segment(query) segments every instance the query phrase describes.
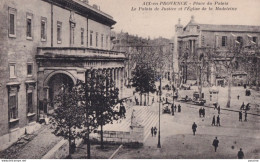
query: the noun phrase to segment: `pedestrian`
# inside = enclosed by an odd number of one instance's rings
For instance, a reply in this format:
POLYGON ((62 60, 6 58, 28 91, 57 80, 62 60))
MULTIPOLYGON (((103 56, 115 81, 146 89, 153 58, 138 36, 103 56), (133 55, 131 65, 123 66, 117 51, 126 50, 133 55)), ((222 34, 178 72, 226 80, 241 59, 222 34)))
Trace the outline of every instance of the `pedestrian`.
POLYGON ((212 95, 210 93, 210 101, 212 101, 212 95))
POLYGON ((245 111, 245 117, 244 121, 247 121, 247 111, 245 111))
POLYGON ((239 121, 243 122, 242 121, 242 111, 240 111, 239 114, 239 121))
POLYGON ((242 149, 241 147, 239 152, 238 150, 238 155, 237 153, 238 159, 243 159, 244 158, 244 154, 242 150, 242 149))
POLYGON ((218 107, 218 114, 220 114, 220 104, 218 107))
POLYGON ((174 108, 173 103, 171 107, 172 115, 174 115, 174 108))
POLYGON ((249 102, 246 106, 246 110, 249 110, 250 109, 250 105, 248 104, 250 104, 249 102))
POLYGON ((199 110, 199 117, 201 117, 202 111, 202 106, 199 110))
POLYGON ((174 110, 176 113, 177 109, 177 106, 175 104, 174 106, 174 110))
POLYGON ((157 134, 157 129, 158 128, 154 127, 154 134, 155 138, 157 134))
POLYGON ((181 112, 181 107, 179 103, 178 108, 178 112, 181 112))
POLYGON ((125 116, 126 110, 124 105, 122 104, 124 103, 120 103, 120 108, 119 113, 120 117, 124 117, 125 119, 125 116))
POLYGON ((153 138, 154 132, 154 128, 152 126, 151 130, 151 134, 153 138))
POLYGON ((137 106, 138 104, 138 100, 135 96, 135 100, 137 106))
POLYGON ((193 134, 195 137, 195 134, 197 127, 196 123, 194 122, 192 126, 193 134))
POLYGON ((240 96, 238 94, 237 98, 239 101, 240 96))
POLYGON ((243 102, 240 109, 243 110, 245 106, 244 102, 243 102))
POLYGON ((154 96, 152 99, 152 105, 154 102, 154 96))
POLYGON ((216 151, 219 143, 219 139, 218 141, 217 136, 213 141, 212 145, 213 145, 215 149, 215 153, 216 151))
POLYGON ((215 115, 214 115, 212 121, 212 125, 211 123, 212 127, 214 125, 215 127, 215 115))
POLYGON ((205 116, 205 108, 203 106, 202 110, 202 114, 204 118, 205 116))
POLYGON ((217 119, 217 126, 220 126, 220 118, 218 114, 217 119))
POLYGON ((217 103, 214 103, 214 110, 217 109, 217 103))

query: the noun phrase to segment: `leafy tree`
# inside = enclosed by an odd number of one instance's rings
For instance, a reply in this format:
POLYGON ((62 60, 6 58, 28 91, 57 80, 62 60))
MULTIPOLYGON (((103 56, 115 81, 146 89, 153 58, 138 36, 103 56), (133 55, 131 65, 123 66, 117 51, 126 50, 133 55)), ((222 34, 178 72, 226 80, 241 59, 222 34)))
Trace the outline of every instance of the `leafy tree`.
POLYGON ((93 122, 98 126, 100 126, 101 144, 101 148, 103 149, 104 148, 103 137, 103 126, 109 123, 113 123, 114 120, 117 120, 121 118, 120 114, 113 109, 115 105, 119 102, 118 96, 119 92, 118 88, 115 88, 113 81, 110 75, 105 73, 105 71, 101 72, 102 71, 97 71, 93 73, 92 74, 91 79, 89 79, 88 95, 90 103, 89 104, 91 110, 94 110, 93 122))
POLYGON ((80 138, 81 134, 80 130, 82 127, 83 115, 83 110, 79 103, 80 103, 80 101, 78 95, 78 91, 76 87, 71 88, 67 85, 62 85, 60 93, 55 97, 54 102, 56 107, 53 114, 51 116, 50 122, 52 126, 51 129, 53 129, 53 134, 57 136, 60 136, 69 141, 69 157, 71 157, 71 152, 72 154, 75 147, 75 139, 80 138))
POLYGON ((133 83, 132 86, 136 88, 134 89, 138 92, 140 92, 140 102, 142 105, 142 94, 147 93, 149 97, 149 92, 153 93, 156 91, 155 80, 155 72, 148 64, 142 63, 143 64, 138 64, 135 68, 132 75, 133 75, 132 82, 133 83))

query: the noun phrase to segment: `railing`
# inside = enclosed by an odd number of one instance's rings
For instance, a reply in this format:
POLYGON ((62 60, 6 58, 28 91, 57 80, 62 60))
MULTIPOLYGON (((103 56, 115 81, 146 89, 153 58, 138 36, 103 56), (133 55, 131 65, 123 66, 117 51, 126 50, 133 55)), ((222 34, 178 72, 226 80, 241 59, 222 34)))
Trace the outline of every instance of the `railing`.
POLYGON ((125 58, 125 53, 123 52, 107 50, 90 48, 72 47, 38 47, 37 50, 37 55, 60 55, 77 56, 104 56, 120 58, 125 58))

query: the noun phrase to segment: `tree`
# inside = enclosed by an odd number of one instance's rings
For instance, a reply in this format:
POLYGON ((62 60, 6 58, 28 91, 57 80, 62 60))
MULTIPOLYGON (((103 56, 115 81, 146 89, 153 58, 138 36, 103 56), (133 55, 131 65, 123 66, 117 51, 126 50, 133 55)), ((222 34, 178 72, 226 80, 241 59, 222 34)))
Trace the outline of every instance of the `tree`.
POLYGON ((57 136, 60 136, 69 141, 69 157, 71 157, 71 155, 74 151, 75 145, 75 139, 80 138, 81 136, 80 129, 82 129, 82 122, 84 118, 82 114, 83 114, 83 110, 81 106, 80 105, 80 101, 78 96, 78 92, 76 87, 71 88, 67 85, 62 85, 60 93, 55 97, 54 102, 57 107, 54 109, 54 113, 51 116, 50 122, 52 126, 51 129, 55 130, 52 133, 57 136))
POLYGON ((91 78, 87 76, 85 77, 86 81, 84 82, 80 80, 79 79, 77 83, 78 93, 79 91, 78 95, 81 105, 83 112, 82 111, 84 118, 82 124, 84 128, 83 129, 81 132, 81 136, 84 140, 84 141, 87 145, 87 158, 90 159, 91 157, 91 153, 90 148, 91 150, 90 137, 90 133, 98 127, 97 123, 95 121, 95 107, 91 104, 93 104, 92 100, 90 96, 91 93, 90 92, 92 85, 93 87, 93 82, 91 82, 91 78))
POLYGON ((143 64, 138 64, 135 68, 133 72, 132 85, 132 86, 136 88, 134 89, 138 92, 140 92, 140 97, 141 97, 140 101, 142 104, 142 94, 147 93, 149 97, 149 92, 153 93, 156 91, 155 80, 155 72, 152 67, 151 68, 148 64, 142 63, 143 64))
POLYGON ((90 104, 91 109, 95 111, 94 121, 99 127, 100 125, 101 145, 101 149, 105 148, 104 147, 103 140, 103 126, 109 123, 113 123, 114 120, 117 120, 121 118, 120 114, 113 109, 115 106, 119 101, 118 97, 119 91, 114 85, 110 75, 100 71, 97 71, 93 73, 89 82, 90 87, 89 88, 89 96, 88 96, 91 103, 90 104))

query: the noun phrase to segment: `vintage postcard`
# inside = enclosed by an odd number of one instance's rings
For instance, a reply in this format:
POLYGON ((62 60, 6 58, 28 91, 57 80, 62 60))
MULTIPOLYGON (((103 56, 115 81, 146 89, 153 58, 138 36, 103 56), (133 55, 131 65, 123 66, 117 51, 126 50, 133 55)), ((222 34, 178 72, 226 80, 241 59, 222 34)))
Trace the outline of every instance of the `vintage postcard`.
POLYGON ((4 162, 26 161, 32 159, 161 159, 208 159, 246 159, 252 162, 258 162, 260 158, 260 55, 260 0, 255 0, 0 0, 0 152, 0 159, 4 162))

